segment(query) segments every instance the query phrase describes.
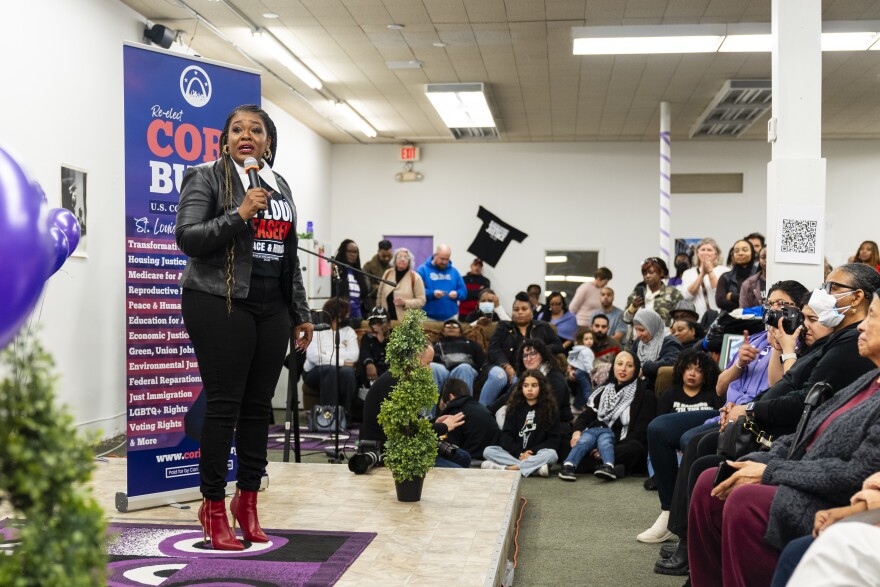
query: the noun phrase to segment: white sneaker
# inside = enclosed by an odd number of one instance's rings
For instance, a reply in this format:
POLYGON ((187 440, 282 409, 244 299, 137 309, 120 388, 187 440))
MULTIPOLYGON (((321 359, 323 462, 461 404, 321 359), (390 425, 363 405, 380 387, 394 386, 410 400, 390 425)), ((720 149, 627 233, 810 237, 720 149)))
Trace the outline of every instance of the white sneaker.
POLYGON ((500 470, 506 470, 506 466, 498 463, 496 463, 490 460, 484 460, 481 465, 481 469, 500 470))
POLYGON ((662 543, 676 536, 667 529, 669 515, 669 511, 661 511, 660 515, 651 527, 637 536, 637 540, 644 543, 662 543))
POLYGON ((537 472, 540 477, 548 477, 549 475, 549 466, 548 464, 544 464, 539 468, 537 472))

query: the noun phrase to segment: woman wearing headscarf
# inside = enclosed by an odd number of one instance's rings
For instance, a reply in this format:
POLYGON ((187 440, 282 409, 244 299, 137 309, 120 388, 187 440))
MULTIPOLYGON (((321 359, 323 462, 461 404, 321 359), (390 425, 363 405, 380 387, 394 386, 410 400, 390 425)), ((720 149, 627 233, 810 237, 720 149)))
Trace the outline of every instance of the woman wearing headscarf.
POLYGON ((667 334, 667 330, 663 320, 657 312, 643 308, 637 311, 633 319, 634 331, 634 339, 631 346, 632 355, 637 356, 642 365, 640 375, 645 379, 647 388, 653 392, 657 373, 660 367, 673 365, 676 359, 683 349, 681 344, 672 334, 667 334))
POLYGON ((624 351, 616 356, 609 383, 594 390, 587 403, 587 407, 576 420, 574 426, 575 430, 570 441, 571 451, 564 461, 559 477, 567 481, 576 481, 575 471, 587 472, 592 464, 595 468, 594 475, 601 479, 611 481, 618 479, 620 464, 626 473, 644 470, 647 457, 647 426, 656 413, 656 396, 647 390, 643 381, 638 377, 640 362, 634 354, 624 351), (584 457, 597 451, 601 465, 593 458, 584 463, 584 457))

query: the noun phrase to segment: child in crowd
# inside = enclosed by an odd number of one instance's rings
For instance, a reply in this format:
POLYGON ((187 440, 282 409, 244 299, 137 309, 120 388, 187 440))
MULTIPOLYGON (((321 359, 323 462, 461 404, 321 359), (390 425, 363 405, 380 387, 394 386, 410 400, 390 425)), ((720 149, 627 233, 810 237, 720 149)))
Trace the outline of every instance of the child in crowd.
POLYGON ((706 352, 689 349, 681 353, 674 364, 673 371, 672 386, 659 398, 657 416, 674 412, 686 412, 708 410, 714 414, 724 405, 725 397, 716 394, 716 386, 720 370, 718 364, 706 352))
POLYGON ((572 450, 566 458, 558 476, 565 481, 576 481, 575 472, 582 459, 596 448, 603 463, 595 470, 594 475, 601 479, 611 481, 618 479, 615 470, 615 445, 633 436, 639 437, 639 445, 656 408, 653 396, 646 390, 644 381, 638 377, 640 366, 638 357, 624 350, 615 359, 609 383, 594 390, 588 399, 587 406, 575 422, 571 442, 572 450))
POLYGON ((520 471, 523 477, 527 477, 536 471, 541 477, 549 476, 549 467, 557 462, 558 456, 555 448, 560 442, 560 425, 559 414, 553 392, 545 375, 537 369, 527 369, 522 374, 508 400, 504 425, 501 431, 500 444, 486 447, 483 454, 485 460, 480 467, 487 469, 520 471))
POLYGON ((586 329, 579 332, 574 346, 567 357, 568 365, 567 373, 569 381, 576 382, 576 391, 574 405, 572 412, 576 414, 582 412, 592 391, 590 376, 592 372, 595 356, 592 349, 594 342, 592 330, 586 329))

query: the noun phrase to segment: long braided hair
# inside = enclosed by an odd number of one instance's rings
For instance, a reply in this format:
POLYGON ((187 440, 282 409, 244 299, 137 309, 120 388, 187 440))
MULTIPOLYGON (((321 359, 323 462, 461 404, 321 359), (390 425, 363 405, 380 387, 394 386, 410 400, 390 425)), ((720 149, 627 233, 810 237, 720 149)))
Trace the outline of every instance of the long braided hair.
MULTIPOLYGON (((220 155, 224 169, 225 179, 223 189, 223 207, 226 212, 233 210, 235 206, 232 194, 232 185, 231 180, 234 163, 228 151, 228 136, 232 120, 238 112, 254 113, 260 116, 267 131, 270 141, 267 153, 261 154, 269 166, 273 165, 277 149, 277 130, 274 123, 266 112, 257 105, 245 104, 237 107, 228 115, 219 139, 220 155)), ((226 260, 224 265, 226 277, 226 299, 227 313, 231 315, 231 295, 234 285, 235 239, 229 241, 227 248, 226 260)))

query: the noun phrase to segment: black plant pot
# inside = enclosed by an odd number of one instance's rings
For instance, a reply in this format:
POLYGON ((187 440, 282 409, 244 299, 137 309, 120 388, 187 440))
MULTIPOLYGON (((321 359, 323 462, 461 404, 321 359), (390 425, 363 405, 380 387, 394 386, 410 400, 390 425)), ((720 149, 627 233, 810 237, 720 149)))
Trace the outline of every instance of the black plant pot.
POLYGON ((402 482, 395 481, 395 486, 398 500, 402 502, 416 502, 420 501, 424 481, 424 477, 418 477, 402 482))

